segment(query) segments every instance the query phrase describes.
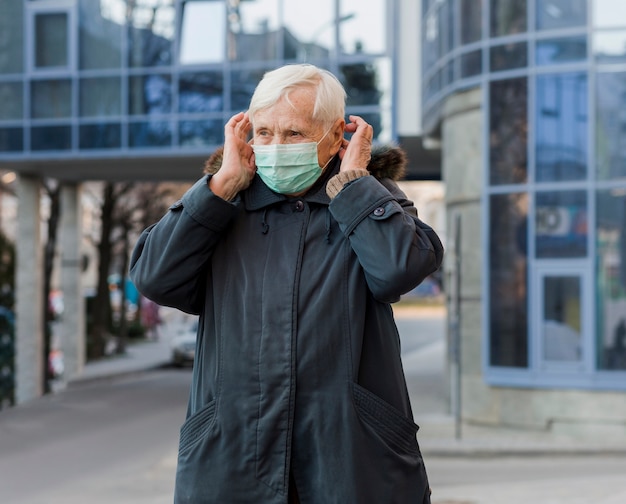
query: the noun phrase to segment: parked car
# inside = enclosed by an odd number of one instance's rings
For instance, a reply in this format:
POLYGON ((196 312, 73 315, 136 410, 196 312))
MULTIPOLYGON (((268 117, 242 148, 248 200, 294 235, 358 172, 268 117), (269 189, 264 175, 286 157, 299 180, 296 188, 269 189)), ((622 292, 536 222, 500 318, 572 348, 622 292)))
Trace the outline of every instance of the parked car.
POLYGON ((173 338, 171 342, 172 354, 172 364, 178 367, 182 367, 186 365, 192 365, 194 360, 198 327, 198 322, 196 321, 177 336, 173 338))

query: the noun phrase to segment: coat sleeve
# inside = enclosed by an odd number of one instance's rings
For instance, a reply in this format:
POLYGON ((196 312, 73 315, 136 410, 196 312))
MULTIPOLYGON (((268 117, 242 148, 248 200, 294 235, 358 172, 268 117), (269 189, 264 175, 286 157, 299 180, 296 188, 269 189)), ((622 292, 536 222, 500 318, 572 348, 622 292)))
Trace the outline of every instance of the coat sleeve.
POLYGON ((416 287, 430 274, 434 272, 440 267, 443 257, 443 246, 435 231, 418 218, 417 210, 395 183, 389 179, 378 180, 371 176, 365 176, 347 184, 331 202, 330 211, 338 223, 341 230, 348 239, 364 271, 369 288, 376 299, 382 302, 395 302, 405 293, 416 287))
POLYGON ((216 245, 238 211, 237 203, 226 202, 212 193, 207 185, 208 176, 201 179, 177 202, 168 211, 159 222, 149 227, 141 235, 132 253, 130 267, 130 276, 136 287, 143 295, 161 305, 174 307, 189 313, 198 314, 201 310, 210 258, 216 245))

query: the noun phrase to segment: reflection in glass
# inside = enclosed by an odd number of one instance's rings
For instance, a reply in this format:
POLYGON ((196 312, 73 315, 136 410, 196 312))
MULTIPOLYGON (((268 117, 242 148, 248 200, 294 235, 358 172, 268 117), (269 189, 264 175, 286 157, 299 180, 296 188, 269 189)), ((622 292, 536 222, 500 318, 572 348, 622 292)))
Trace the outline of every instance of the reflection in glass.
POLYGON ((202 72, 200 73, 187 73, 181 74, 179 81, 179 112, 184 113, 200 113, 220 111, 223 110, 223 76, 222 72, 202 72))
POLYGON ((423 68, 425 71, 431 68, 436 63, 440 56, 438 51, 440 46, 439 39, 439 25, 438 20, 439 10, 435 9, 426 16, 423 26, 422 59, 423 68))
POLYGON ((489 299, 490 366, 528 367, 528 353, 527 260, 527 227, 528 195, 523 193, 495 195, 490 196, 490 212, 489 299))
POLYGON ((0 43, 0 74, 19 73, 23 71, 23 52, 24 48, 23 25, 23 16, 24 8, 22 0, 4 0, 2 3, 2 14, 0 17, 0 43))
POLYGON ((597 283, 596 288, 598 304, 596 322, 596 346, 598 362, 598 368, 609 370, 626 370, 626 186, 607 190, 599 190, 596 195, 596 245, 597 283))
POLYGON ((268 69, 246 69, 248 70, 233 71, 231 75, 231 106, 230 108, 233 113, 248 109, 251 97, 258 83, 268 69))
POLYGON ((80 80, 79 93, 80 116, 84 117, 98 117, 119 115, 122 113, 121 92, 121 79, 118 77, 104 77, 102 78, 86 78, 80 80))
POLYGON ((543 357, 544 361, 563 362, 573 362, 580 361, 582 357, 581 338, 581 293, 580 276, 545 276, 543 280, 543 325, 542 329, 543 349, 543 357))
POLYGON ((467 78, 472 76, 479 75, 482 71, 482 50, 478 50, 463 54, 462 54, 460 58, 460 70, 461 78, 467 78))
POLYGON ((31 81, 31 117, 35 119, 71 117, 72 113, 71 98, 71 80, 46 80, 42 81, 31 81))
MULTIPOLYGON (((134 0, 127 3, 128 35, 128 66, 133 67, 147 67, 169 65, 172 60, 171 55, 172 41, 174 34, 175 8, 173 4, 175 0, 134 0)), ((204 29, 208 31, 206 24, 204 29)))
POLYGON ((588 86, 586 73, 569 73, 537 76, 536 96, 536 181, 559 181, 584 179, 587 175, 587 126, 588 122, 587 105, 588 86))
POLYGON ((226 11, 224 3, 210 0, 186 1, 182 7, 182 21, 180 27, 180 41, 179 60, 182 65, 214 63, 223 61, 225 56, 225 45, 226 41, 225 28, 226 11))
POLYGON ((181 146, 190 147, 203 147, 221 145, 224 141, 224 125, 221 119, 219 120, 180 121, 179 126, 179 142, 181 146))
POLYGON ((15 120, 22 119, 23 115, 23 86, 21 81, 19 82, 0 82, 0 120, 15 120))
POLYGON ((68 23, 67 14, 63 13, 51 13, 47 14, 37 14, 35 17, 35 64, 36 68, 65 67, 68 65, 68 23))
POLYGON ((594 0, 591 3, 593 7, 593 19, 595 27, 600 28, 622 27, 626 28, 626 3, 622 0, 594 0))
POLYGON ((536 0, 536 17, 538 30, 566 28, 573 27, 581 27, 586 26, 587 20, 587 0, 536 0))
POLYGON ((536 51, 535 56, 537 65, 544 65, 582 61, 587 58, 587 41, 586 36, 579 36, 575 37, 569 37, 538 40, 536 43, 536 51))
POLYGON ((31 150, 36 151, 42 151, 71 150, 71 126, 46 126, 44 127, 32 127, 30 131, 31 139, 31 150))
POLYGON ((171 112, 171 93, 170 76, 165 74, 152 74, 154 75, 134 76, 129 78, 129 87, 128 91, 129 107, 129 114, 137 115, 160 114, 165 114, 171 112))
POLYGON ((145 122, 136 122, 128 124, 129 140, 129 146, 134 148, 143 147, 167 147, 171 145, 172 141, 172 131, 170 123, 166 121, 147 121, 145 122))
POLYGON ((22 128, 14 127, 9 127, 5 128, 0 128, 0 152, 17 152, 23 150, 23 135, 22 128))
POLYGON ((492 37, 510 35, 527 31, 527 0, 490 0, 491 4, 490 6, 491 10, 490 31, 492 37))
POLYGON ((440 4, 438 19, 439 26, 438 31, 439 35, 438 40, 439 46, 437 50, 439 58, 441 58, 447 54, 453 49, 454 43, 454 29, 455 23, 452 15, 453 11, 451 2, 445 2, 440 4))
POLYGON ((490 61, 491 71, 500 71, 513 69, 527 66, 527 45, 526 41, 521 43, 513 43, 491 47, 490 52, 490 61))
POLYGON ((354 54, 358 53, 379 54, 384 53, 386 49, 385 39, 387 35, 386 26, 387 12, 386 0, 371 0, 367 2, 360 0, 342 0, 340 14, 338 19, 340 48, 344 54, 354 54))
POLYGON ((92 69, 119 68, 121 64, 122 25, 124 21, 125 11, 125 3, 120 0, 79 0, 79 24, 78 28, 79 38, 79 65, 81 69, 92 69))
MULTIPOLYGON (((228 59, 235 61, 249 61, 274 60, 280 57, 279 50, 282 42, 288 46, 292 38, 286 37, 284 31, 279 28, 279 11, 278 0, 256 0, 251 2, 228 2, 228 14, 226 18, 228 25, 227 33, 228 53, 228 59)), ((213 23, 220 23, 224 17, 215 17, 213 23)), ((222 57, 222 53, 216 56, 216 62, 222 57)))
POLYGON ((626 30, 619 31, 608 31, 595 33, 593 36, 593 45, 595 58, 598 63, 626 63, 626 30))
MULTIPOLYGON (((342 21, 335 18, 335 0, 318 0, 314 2, 283 2, 283 22, 288 33, 285 37, 292 36, 300 45, 300 53, 299 60, 313 63, 315 60, 326 59, 336 48, 337 27, 342 21)), ((354 20, 350 19, 344 22, 349 23, 354 20)))
POLYGON ((100 123, 94 124, 81 125, 79 129, 79 149, 96 149, 121 148, 121 128, 120 124, 114 123, 100 123))
POLYGON ((460 30, 461 44, 466 44, 478 41, 482 38, 482 24, 483 0, 460 0, 460 30))
POLYGON ((624 111, 626 107, 626 72, 598 72, 596 79, 595 101, 596 105, 595 149, 596 159, 596 175, 599 180, 617 179, 626 177, 626 115, 624 111))
POLYGON ((490 164, 489 170, 490 176, 490 185, 501 184, 525 183, 527 179, 527 105, 528 101, 527 82, 526 78, 518 78, 490 82, 490 164))
POLYGON ((588 221, 587 198, 586 191, 547 191, 537 193, 535 213, 536 258, 564 258, 587 257, 587 243, 588 221))

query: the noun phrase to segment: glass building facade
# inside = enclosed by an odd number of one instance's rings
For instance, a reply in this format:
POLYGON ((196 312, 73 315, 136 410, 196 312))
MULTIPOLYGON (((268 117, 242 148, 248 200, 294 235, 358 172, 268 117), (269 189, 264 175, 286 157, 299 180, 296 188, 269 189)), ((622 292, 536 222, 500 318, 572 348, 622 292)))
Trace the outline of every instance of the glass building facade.
POLYGON ((626 3, 621 0, 422 0, 422 28, 423 118, 425 130, 438 136, 446 99, 460 92, 477 88, 482 96, 484 167, 482 208, 484 253, 483 310, 484 371, 487 382, 496 385, 626 389, 626 3))
POLYGON ((0 157, 5 160, 44 159, 86 159, 116 157, 209 152, 223 142, 223 125, 234 114, 246 108, 257 83, 265 72, 283 64, 309 62, 328 69, 340 78, 348 93, 347 113, 361 115, 373 125, 378 141, 394 140, 392 31, 390 27, 396 1, 320 0, 313 2, 290 2, 283 0, 0 0, 0 157))

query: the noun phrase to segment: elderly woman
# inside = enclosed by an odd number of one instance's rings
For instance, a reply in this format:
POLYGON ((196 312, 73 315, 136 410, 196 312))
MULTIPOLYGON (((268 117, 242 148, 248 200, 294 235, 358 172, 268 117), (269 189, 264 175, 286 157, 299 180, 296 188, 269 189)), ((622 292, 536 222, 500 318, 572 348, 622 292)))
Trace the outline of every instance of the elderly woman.
POLYGON ((208 161, 206 173, 160 221, 143 232, 132 256, 131 275, 141 293, 159 303, 201 316, 187 418, 181 429, 175 496, 175 503, 203 503, 401 504, 430 503, 428 482, 418 444, 400 358, 399 338, 390 305, 440 266, 443 250, 436 233, 417 218, 417 211, 393 181, 401 176, 406 157, 395 147, 372 151, 372 128, 360 117, 350 116, 348 125, 344 119, 345 92, 334 75, 310 65, 290 65, 267 73, 256 88, 248 112, 235 115, 226 125, 224 149, 208 161))

